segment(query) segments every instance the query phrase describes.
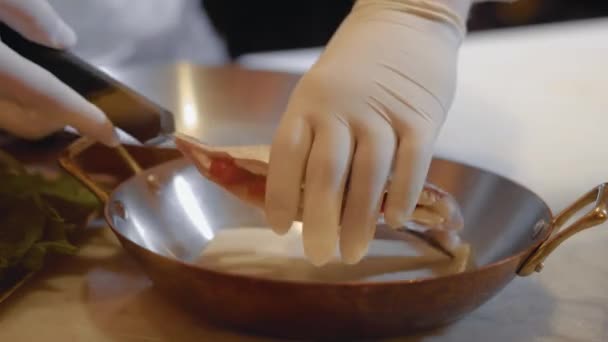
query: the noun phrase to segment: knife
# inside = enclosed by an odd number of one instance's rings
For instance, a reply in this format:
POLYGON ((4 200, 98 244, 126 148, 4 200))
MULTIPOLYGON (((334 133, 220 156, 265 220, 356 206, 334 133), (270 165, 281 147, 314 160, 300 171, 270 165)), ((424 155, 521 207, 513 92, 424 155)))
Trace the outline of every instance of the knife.
POLYGON ((150 100, 109 75, 97 67, 93 66, 69 51, 50 48, 30 41, 4 24, 0 24, 0 38, 2 42, 23 57, 45 69, 89 101, 99 107, 116 127, 127 133, 145 145, 157 146, 167 142, 175 131, 174 115, 168 110, 150 100))

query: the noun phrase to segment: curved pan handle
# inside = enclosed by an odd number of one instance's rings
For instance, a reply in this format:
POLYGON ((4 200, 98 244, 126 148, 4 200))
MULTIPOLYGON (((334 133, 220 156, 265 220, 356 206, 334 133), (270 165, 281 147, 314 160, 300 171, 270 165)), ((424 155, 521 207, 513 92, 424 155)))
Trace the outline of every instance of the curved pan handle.
MULTIPOLYGON (((70 174, 76 178, 92 191, 102 203, 106 204, 109 200, 109 193, 96 183, 80 166, 77 161, 78 156, 94 145, 96 142, 89 138, 85 137, 81 137, 71 144, 62 154, 59 158, 59 165, 70 174)), ((120 145, 115 148, 116 152, 134 174, 139 174, 143 170, 135 160, 122 145, 120 145)))
POLYGON ((551 232, 548 238, 526 258, 518 271, 518 275, 523 276, 527 276, 535 272, 541 272, 544 260, 563 242, 573 235, 581 231, 604 223, 608 218, 608 183, 603 183, 587 193, 552 219, 550 226, 551 232), (591 203, 595 203, 592 209, 565 229, 561 229, 563 225, 584 208, 591 203))

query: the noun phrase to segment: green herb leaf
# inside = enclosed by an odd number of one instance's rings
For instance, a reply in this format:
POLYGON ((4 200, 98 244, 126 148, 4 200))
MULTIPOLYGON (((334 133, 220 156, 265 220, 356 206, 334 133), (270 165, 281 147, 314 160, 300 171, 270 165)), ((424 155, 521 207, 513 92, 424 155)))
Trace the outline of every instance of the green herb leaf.
POLYGON ((4 151, 0 150, 0 169, 6 172, 17 174, 26 174, 26 169, 20 162, 4 151))
POLYGON ((37 178, 37 184, 38 190, 42 196, 55 198, 66 202, 75 205, 88 208, 96 208, 100 205, 96 196, 72 177, 62 173, 56 180, 45 180, 39 176, 37 178))
POLYGON ((19 263, 23 257, 34 244, 42 238, 46 221, 45 212, 35 204, 32 197, 24 198, 15 197, 10 201, 3 200, 0 204, 0 212, 4 213, 0 219, 0 258, 6 261, 8 267, 13 266, 19 263))
POLYGON ((77 247, 70 242, 71 234, 76 226, 100 208, 100 203, 92 193, 69 175, 63 173, 52 179, 45 178, 43 175, 30 172, 18 161, 7 153, 0 151, 0 214, 0 274, 0 290, 7 289, 19 282, 21 277, 44 267, 45 258, 51 254, 72 255, 77 252, 77 247))

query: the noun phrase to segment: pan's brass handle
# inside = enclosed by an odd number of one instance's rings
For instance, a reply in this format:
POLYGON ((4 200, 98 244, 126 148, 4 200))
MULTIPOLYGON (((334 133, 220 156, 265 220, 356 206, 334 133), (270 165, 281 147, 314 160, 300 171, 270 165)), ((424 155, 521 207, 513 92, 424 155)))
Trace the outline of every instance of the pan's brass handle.
MULTIPOLYGON (((96 142, 87 137, 81 137, 71 144, 62 154, 59 158, 59 163, 63 169, 76 178, 92 191, 102 203, 107 203, 109 200, 109 193, 100 187, 80 166, 77 161, 78 156, 95 144, 96 142)), ((123 146, 120 145, 114 149, 134 174, 138 174, 143 170, 123 146)))
POLYGON ((536 272, 540 272, 543 266, 543 262, 547 257, 551 253, 563 242, 573 235, 581 231, 604 223, 608 217, 608 183, 603 183, 590 191, 560 213, 554 217, 550 225, 551 233, 549 237, 533 252, 529 255, 520 268, 518 272, 519 276, 526 276, 536 272), (560 228, 576 214, 588 205, 595 202, 593 209, 581 217, 564 230, 560 228))

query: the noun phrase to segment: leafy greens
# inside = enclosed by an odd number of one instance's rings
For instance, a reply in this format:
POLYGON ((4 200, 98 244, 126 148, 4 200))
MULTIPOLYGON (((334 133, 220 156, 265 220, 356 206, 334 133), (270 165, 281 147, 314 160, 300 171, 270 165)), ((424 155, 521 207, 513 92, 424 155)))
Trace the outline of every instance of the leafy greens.
POLYGON ((42 268, 47 254, 73 255, 78 249, 69 241, 76 227, 98 210, 100 204, 92 193, 69 175, 62 173, 52 179, 41 174, 29 171, 18 161, 8 154, 0 150, 0 292, 11 288, 25 276, 42 268))

